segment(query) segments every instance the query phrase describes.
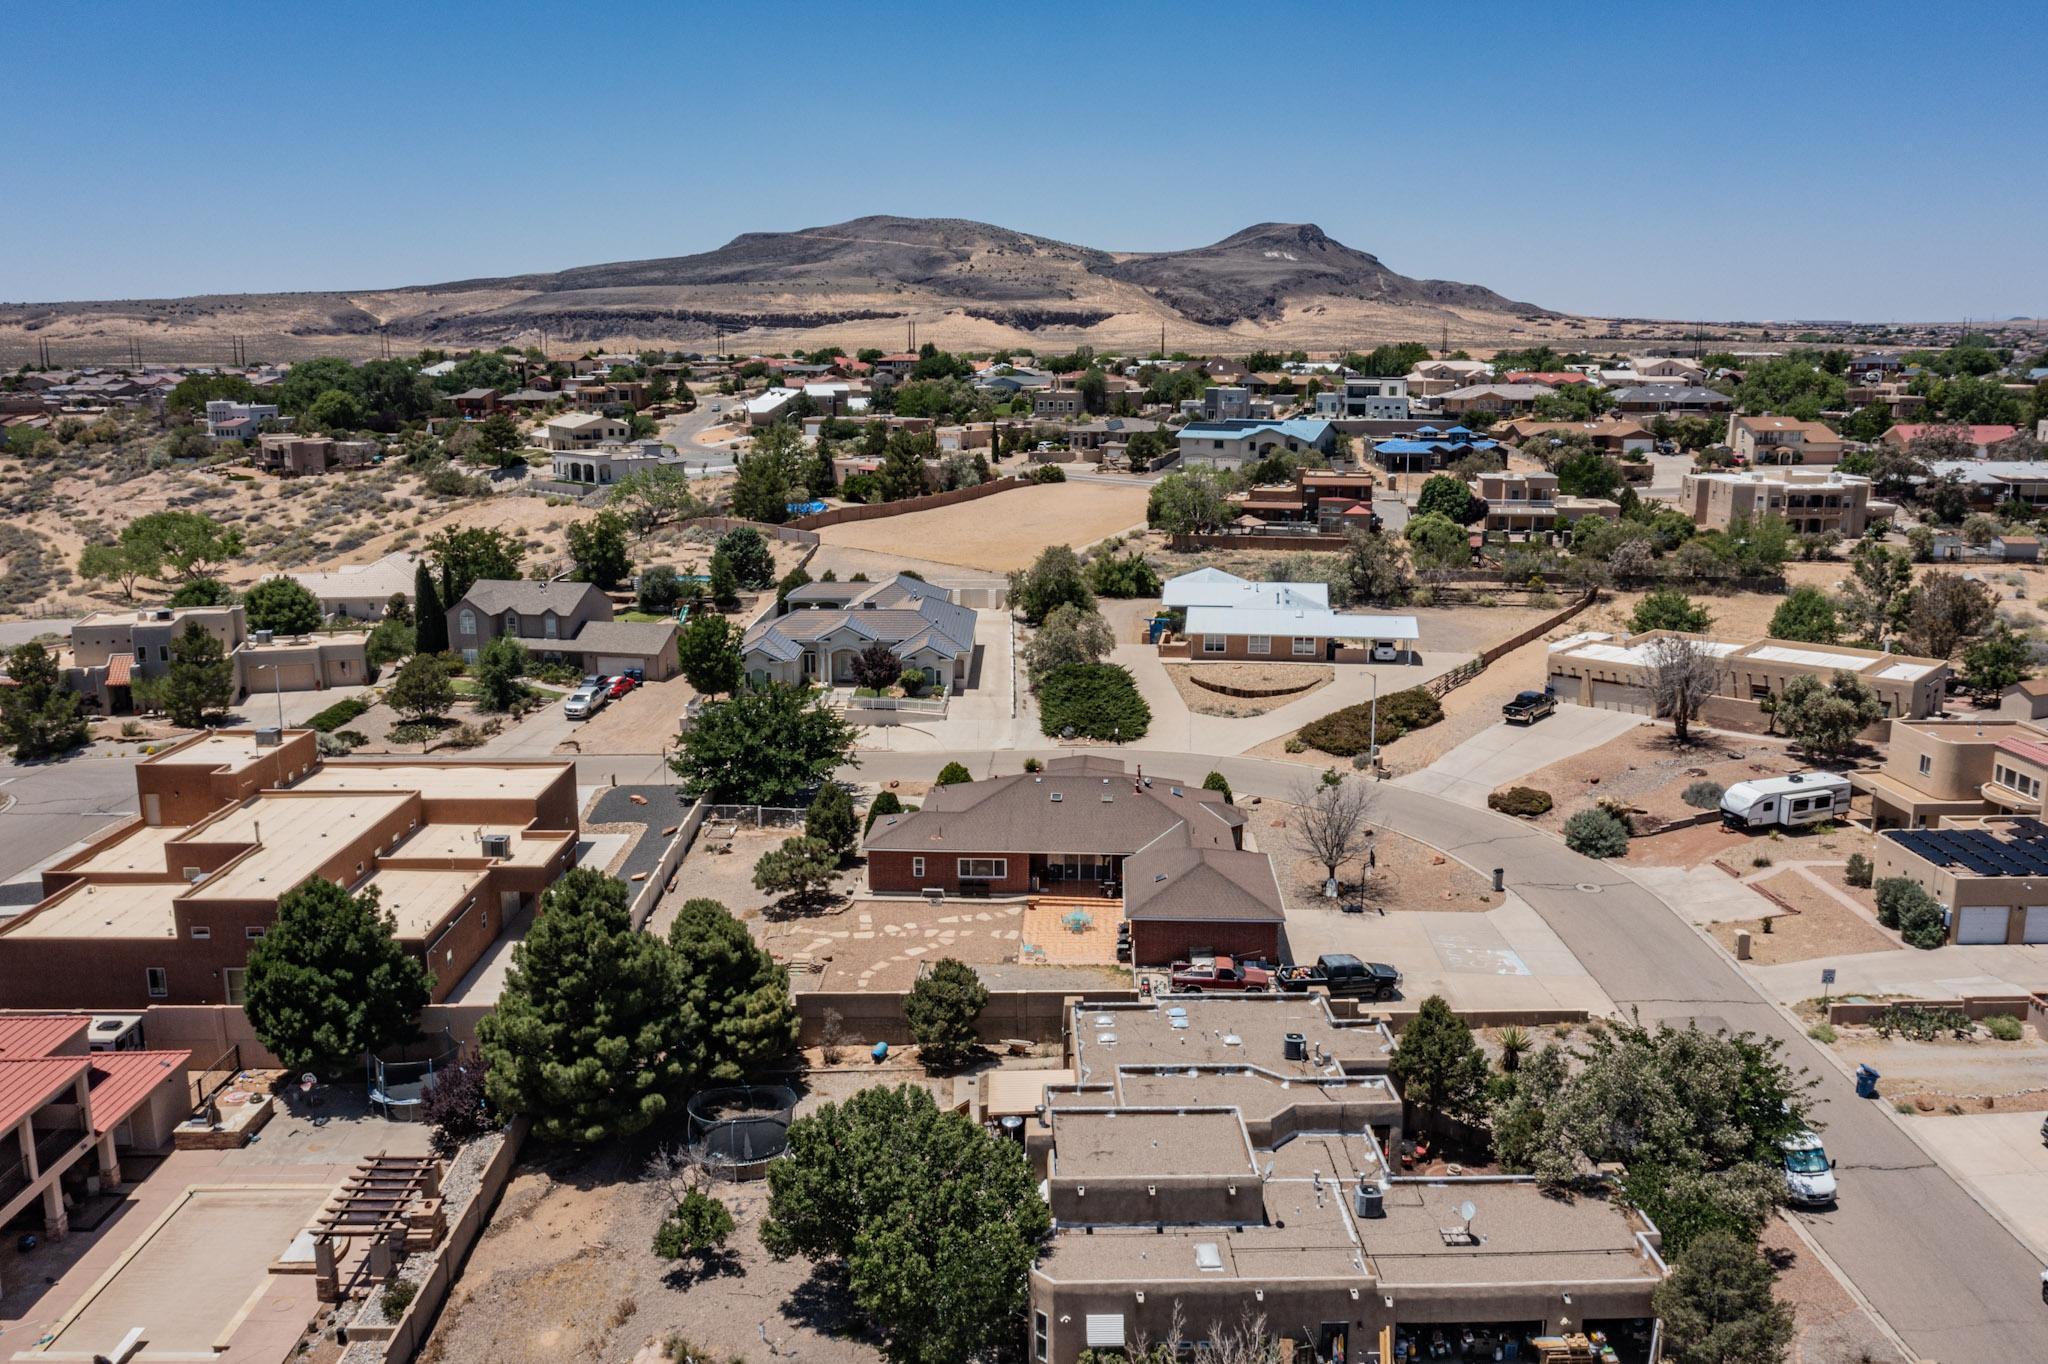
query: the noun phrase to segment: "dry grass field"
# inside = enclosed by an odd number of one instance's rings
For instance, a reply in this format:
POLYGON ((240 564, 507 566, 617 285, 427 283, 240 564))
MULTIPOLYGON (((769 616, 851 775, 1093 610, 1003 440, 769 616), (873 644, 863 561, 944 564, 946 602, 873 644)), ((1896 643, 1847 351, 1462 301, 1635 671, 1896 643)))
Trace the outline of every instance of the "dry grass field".
POLYGON ((906 555, 919 559, 994 572, 1006 572, 1027 567, 1045 546, 1065 543, 1076 549, 1144 522, 1148 488, 1136 485, 1079 481, 1026 487, 943 508, 828 527, 818 532, 827 546, 906 555))

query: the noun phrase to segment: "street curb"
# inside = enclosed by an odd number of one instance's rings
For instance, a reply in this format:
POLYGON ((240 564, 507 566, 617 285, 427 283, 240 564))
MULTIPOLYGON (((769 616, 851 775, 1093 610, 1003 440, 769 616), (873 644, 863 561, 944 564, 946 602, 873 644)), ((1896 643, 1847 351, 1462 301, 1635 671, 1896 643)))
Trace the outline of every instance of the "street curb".
POLYGON ((1828 1271, 1837 1283, 1900 1353, 1903 1359, 1919 1364, 1923 1357, 1916 1354, 1799 1220, 1779 1210, 1779 1221, 1790 1228, 1806 1248, 1828 1271))

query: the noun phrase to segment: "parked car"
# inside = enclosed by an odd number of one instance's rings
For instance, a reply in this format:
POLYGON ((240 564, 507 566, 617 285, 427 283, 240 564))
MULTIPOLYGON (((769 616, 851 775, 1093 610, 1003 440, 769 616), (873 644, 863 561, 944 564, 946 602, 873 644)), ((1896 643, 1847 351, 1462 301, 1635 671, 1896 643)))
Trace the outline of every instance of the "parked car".
POLYGON ((584 686, 571 693, 564 703, 564 715, 571 719, 587 719, 608 704, 609 697, 603 687, 584 686))
POLYGON ((624 669, 623 675, 631 679, 635 685, 641 685, 645 683, 644 668, 635 666, 624 669))
POLYGON ((580 680, 579 688, 595 688, 602 689, 609 685, 610 678, 601 673, 585 674, 580 680))
POLYGON ((1230 956, 1219 956, 1197 962, 1181 961, 1173 963, 1170 972, 1171 988, 1179 993, 1201 993, 1207 991, 1232 992, 1262 992, 1271 987, 1271 977, 1264 969, 1247 964, 1241 967, 1230 956))
POLYGON ((1553 697, 1544 692, 1530 690, 1519 693, 1502 707, 1504 720, 1509 723, 1530 724, 1555 712, 1557 703, 1553 697))
POLYGON ((1334 996, 1358 996, 1381 1000, 1391 998, 1399 987, 1401 976, 1397 969, 1385 963, 1365 961, 1350 954, 1322 954, 1314 965, 1292 965, 1280 967, 1274 974, 1278 988, 1284 992, 1299 993, 1319 987, 1334 996))
POLYGON ((623 674, 613 678, 605 690, 609 699, 618 699, 630 693, 638 684, 632 677, 623 674))
POLYGON ((1834 1173, 1834 1163, 1827 1154, 1818 1135, 1807 1129, 1785 1139, 1779 1143, 1789 1203, 1804 1206, 1829 1206, 1837 1201, 1837 1185, 1834 1173))

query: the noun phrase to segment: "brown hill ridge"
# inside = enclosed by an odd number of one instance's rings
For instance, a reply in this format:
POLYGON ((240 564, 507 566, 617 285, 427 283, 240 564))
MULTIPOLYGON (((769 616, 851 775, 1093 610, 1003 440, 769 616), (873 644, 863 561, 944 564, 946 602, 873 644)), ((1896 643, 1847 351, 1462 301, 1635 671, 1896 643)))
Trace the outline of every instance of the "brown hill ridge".
POLYGON ((251 354, 363 353, 390 337, 394 347, 640 341, 695 347, 721 334, 729 345, 901 344, 915 323, 919 339, 959 346, 1157 343, 1162 327, 1172 346, 1354 345, 1407 335, 1482 341, 1551 332, 1570 318, 1473 284, 1407 278, 1310 224, 1257 224, 1208 247, 1152 254, 1104 251, 970 221, 877 216, 797 231, 744 233, 716 250, 692 255, 382 290, 206 296, 180 299, 0 305, 0 354, 36 345, 93 349, 134 339, 151 358, 243 339, 251 354))

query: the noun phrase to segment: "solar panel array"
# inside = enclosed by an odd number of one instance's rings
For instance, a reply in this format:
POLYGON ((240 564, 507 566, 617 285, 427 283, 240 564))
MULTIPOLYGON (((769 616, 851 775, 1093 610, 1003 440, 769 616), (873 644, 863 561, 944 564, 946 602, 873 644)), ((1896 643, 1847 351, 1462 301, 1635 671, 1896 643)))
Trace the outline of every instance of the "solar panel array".
POLYGON ((2009 825, 2012 836, 2006 839, 1985 830, 1887 830, 1884 835, 1920 857, 1939 866, 1960 866, 1979 876, 2048 877, 2048 826, 2036 819, 2022 818, 2009 825))

